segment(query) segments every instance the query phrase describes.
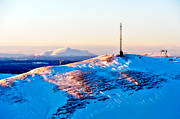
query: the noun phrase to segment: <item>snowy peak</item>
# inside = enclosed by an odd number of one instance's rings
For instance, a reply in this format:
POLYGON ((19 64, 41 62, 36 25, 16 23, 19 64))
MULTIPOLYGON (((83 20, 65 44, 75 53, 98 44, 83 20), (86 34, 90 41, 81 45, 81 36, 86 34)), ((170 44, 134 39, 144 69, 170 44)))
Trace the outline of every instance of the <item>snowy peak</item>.
MULTIPOLYGON (((108 76, 105 78, 109 78, 110 73, 114 73, 116 72, 119 74, 121 72, 131 71, 152 73, 152 74, 161 75, 164 77, 170 78, 174 78, 180 74, 180 63, 178 62, 170 61, 166 58, 155 58, 137 55, 127 55, 124 57, 117 57, 114 55, 102 55, 104 56, 99 56, 94 58, 78 62, 60 66, 50 66, 37 68, 26 73, 21 74, 16 76, 5 79, 0 81, 0 86, 10 86, 11 83, 14 83, 19 80, 25 80, 29 78, 27 77, 31 77, 34 79, 33 77, 39 76, 43 76, 44 80, 54 84, 59 85, 58 80, 61 79, 69 80, 70 79, 68 79, 70 75, 79 75, 79 72, 84 72, 85 74, 88 72, 92 72, 96 71, 97 75, 102 75, 103 72, 103 76, 108 76), (67 77, 63 77, 67 74, 68 74, 67 77)), ((121 76, 127 77, 129 77, 125 75, 121 76)), ((72 50, 70 49, 65 49, 68 50, 72 50)), ((133 83, 135 83, 134 80, 133 83)), ((120 77, 115 77, 118 78, 120 77)))
MULTIPOLYGON (((83 117, 79 118, 73 117, 77 115, 83 116, 84 111, 81 110, 86 110, 90 108, 92 111, 97 108, 97 103, 102 104, 98 110, 107 108, 102 108, 109 104, 111 105, 115 102, 119 100, 118 96, 125 96, 122 98, 124 102, 128 97, 130 95, 136 94, 140 96, 138 92, 145 94, 150 92, 146 90, 162 88, 166 82, 170 81, 175 80, 179 81, 180 77, 180 63, 174 62, 166 58, 156 58, 148 57, 137 55, 125 55, 125 57, 117 57, 114 55, 104 55, 87 60, 66 65, 56 66, 51 66, 38 68, 26 73, 12 77, 6 79, 0 80, 0 112, 5 111, 1 115, 1 117, 5 116, 5 117, 9 116, 10 117, 5 119, 10 119, 14 118, 19 119, 50 119, 48 118, 57 119, 88 119, 83 117), (90 107, 92 106, 96 107, 93 109, 90 107)), ((85 113, 86 118, 90 113, 85 113)), ((108 106, 107 111, 111 111, 108 106)), ((70 50, 71 52, 71 49, 65 49, 65 51, 70 50)), ((135 97, 135 99, 140 99, 139 97, 135 97)), ((140 101, 138 100, 134 103, 138 102, 140 101)), ((119 106, 116 110, 119 110, 119 106)), ((129 109, 128 112, 129 115, 129 109)))
POLYGON ((87 51, 89 50, 81 50, 77 49, 65 48, 58 48, 60 49, 50 50, 46 51, 36 55, 37 56, 94 56, 96 55, 87 51))

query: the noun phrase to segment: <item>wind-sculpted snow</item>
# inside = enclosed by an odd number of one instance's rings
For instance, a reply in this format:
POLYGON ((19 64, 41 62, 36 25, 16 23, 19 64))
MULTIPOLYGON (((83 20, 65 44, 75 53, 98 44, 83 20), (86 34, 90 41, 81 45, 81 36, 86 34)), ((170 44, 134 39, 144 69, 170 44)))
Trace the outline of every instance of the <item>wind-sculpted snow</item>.
MULTIPOLYGON (((151 90, 155 89, 159 90, 164 87, 168 82, 179 79, 180 71, 179 67, 180 67, 179 63, 169 61, 165 59, 157 58, 144 57, 135 55, 127 55, 121 58, 113 55, 107 55, 75 63, 62 66, 46 67, 39 68, 23 74, 2 80, 0 82, 0 111, 3 110, 6 114, 10 111, 14 114, 13 117, 20 119, 29 119, 34 118, 41 119, 50 118, 54 119, 83 118, 89 118, 91 117, 81 117, 76 115, 81 114, 81 111, 91 109, 89 106, 95 105, 101 102, 105 104, 109 101, 113 100, 117 100, 117 95, 125 94, 129 97, 137 95, 140 91, 142 92, 148 90, 153 91, 151 90), (22 110, 25 108, 27 110, 22 110)), ((9 117, 4 114, 4 119, 8 119, 12 116, 9 117)), ((118 101, 118 105, 120 104, 118 101)), ((91 118, 95 118, 94 116, 91 118)))
MULTIPOLYGON (((104 92, 114 89, 120 89, 130 95, 139 90, 144 89, 158 88, 161 87, 166 80, 157 75, 153 75, 146 73, 141 72, 131 71, 122 72, 121 74, 117 72, 110 72, 108 73, 109 77, 103 76, 99 76, 97 71, 89 71, 88 73, 84 73, 77 71, 74 71, 79 74, 74 77, 73 77, 76 82, 70 86, 65 86, 60 84, 59 87, 61 89, 67 91, 68 94, 73 95, 75 96, 73 97, 69 97, 69 99, 65 105, 59 108, 58 109, 56 113, 55 112, 54 117, 63 118, 69 118, 72 116, 73 112, 79 109, 84 108, 90 103, 91 103, 91 100, 100 101, 104 101, 111 98, 112 97, 108 95, 104 95, 103 91, 104 92), (119 77, 123 74, 127 76, 128 74, 129 76, 127 77, 119 77), (81 85, 76 85, 77 83, 81 85), (139 83, 137 85, 136 81, 137 82, 139 83)), ((103 69, 102 72, 104 71, 103 69)))

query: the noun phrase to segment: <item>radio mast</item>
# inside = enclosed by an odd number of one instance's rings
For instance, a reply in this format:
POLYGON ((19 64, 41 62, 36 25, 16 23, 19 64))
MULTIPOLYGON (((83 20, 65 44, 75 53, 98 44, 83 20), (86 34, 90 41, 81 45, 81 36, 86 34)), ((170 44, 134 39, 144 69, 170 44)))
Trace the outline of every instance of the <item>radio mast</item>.
POLYGON ((120 23, 120 46, 119 57, 123 57, 122 44, 122 23, 120 23))

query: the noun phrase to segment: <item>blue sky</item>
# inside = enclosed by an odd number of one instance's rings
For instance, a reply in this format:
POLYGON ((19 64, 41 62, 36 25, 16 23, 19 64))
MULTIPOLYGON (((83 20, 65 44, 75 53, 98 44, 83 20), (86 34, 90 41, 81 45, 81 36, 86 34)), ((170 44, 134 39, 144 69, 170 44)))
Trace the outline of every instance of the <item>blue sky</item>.
POLYGON ((24 52, 31 53, 27 48, 35 47, 40 49, 45 48, 70 47, 83 49, 87 49, 98 54, 102 54, 108 52, 113 52, 118 49, 119 39, 119 22, 123 23, 123 41, 126 51, 135 53, 144 52, 147 50, 158 50, 165 48, 174 54, 179 54, 180 48, 180 0, 106 0, 28 0, 0 0, 0 42, 1 52, 7 51, 12 53, 14 48, 17 50, 13 51, 19 52, 17 48, 26 49, 24 52))

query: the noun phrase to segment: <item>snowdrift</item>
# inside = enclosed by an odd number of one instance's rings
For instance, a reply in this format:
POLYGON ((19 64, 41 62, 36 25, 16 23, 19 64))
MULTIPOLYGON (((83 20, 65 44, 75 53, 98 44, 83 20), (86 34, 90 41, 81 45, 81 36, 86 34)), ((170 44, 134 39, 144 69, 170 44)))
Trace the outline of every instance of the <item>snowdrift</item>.
POLYGON ((179 94, 180 86, 180 63, 172 61, 167 58, 154 58, 137 55, 130 55, 130 54, 123 57, 117 57, 113 55, 109 55, 101 56, 80 62, 70 64, 61 66, 51 66, 38 68, 26 73, 5 79, 0 80, 0 119, 67 119, 71 118, 76 119, 120 119, 118 118, 127 119, 157 119, 161 118, 166 119, 176 119, 180 117, 179 111, 180 109, 180 92, 179 94))

